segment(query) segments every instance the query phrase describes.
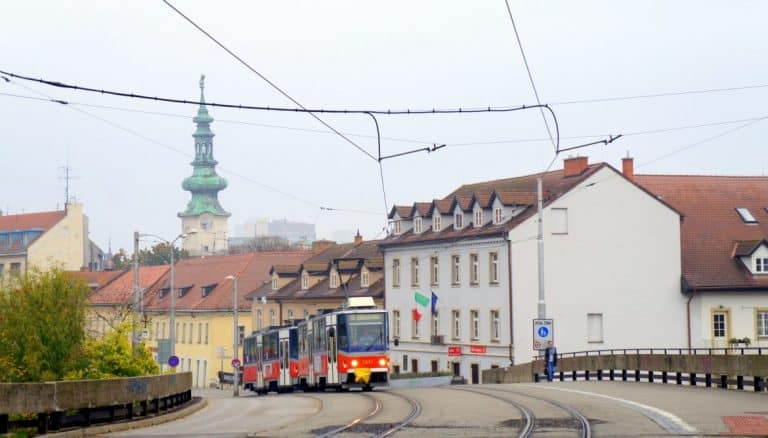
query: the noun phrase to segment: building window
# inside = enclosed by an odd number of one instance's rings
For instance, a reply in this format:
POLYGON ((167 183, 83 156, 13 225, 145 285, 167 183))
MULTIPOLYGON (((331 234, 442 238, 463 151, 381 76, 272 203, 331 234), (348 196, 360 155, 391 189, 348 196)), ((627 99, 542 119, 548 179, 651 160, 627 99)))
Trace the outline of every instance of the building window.
POLYGON ((208 296, 217 285, 218 284, 210 284, 212 285, 207 285, 202 288, 202 297, 204 298, 208 296))
POLYGON ((365 288, 369 287, 369 272, 367 269, 363 268, 361 272, 361 287, 365 288))
POLYGON ((460 255, 452 255, 452 274, 451 276, 453 285, 460 285, 460 255))
POLYGON ((588 339, 587 339, 589 343, 603 343, 603 315, 600 313, 591 313, 587 314, 588 324, 588 339))
POLYGON ((431 319, 431 336, 438 336, 439 334, 439 313, 436 311, 432 314, 431 319))
POLYGON ((260 330, 262 327, 262 317, 263 319, 262 310, 258 308, 257 313, 256 322, 256 326, 257 330, 260 330))
POLYGON ((437 215, 433 216, 433 231, 435 231, 436 232, 441 230, 441 217, 439 214, 435 214, 437 215))
POLYGON ((179 336, 178 338, 180 323, 176 322, 175 325, 174 338, 173 343, 178 343, 178 342, 179 336))
POLYGON ((417 257, 413 257, 412 259, 411 257, 411 286, 414 287, 418 287, 419 285, 419 260, 417 257))
POLYGON ((736 210, 740 216, 742 220, 746 223, 751 223, 749 224, 757 223, 757 221, 748 209, 743 207, 739 207, 741 208, 736 208, 736 210))
POLYGON ((163 322, 162 325, 162 338, 165 339, 166 339, 166 322, 163 322))
POLYGON ((713 314, 713 333, 715 338, 724 338, 726 335, 726 318, 725 313, 719 312, 713 314))
POLYGON ((498 253, 492 251, 489 255, 489 282, 492 284, 497 284, 499 281, 499 272, 498 253))
POLYGON ((456 213, 454 217, 454 227, 458 229, 462 228, 463 224, 462 225, 463 219, 463 214, 459 212, 460 213, 456 213))
POLYGON ((308 319, 309 315, 309 311, 305 309, 303 311, 303 317, 305 320, 308 319))
POLYGON ((182 326, 182 339, 181 343, 186 343, 186 339, 187 323, 183 323, 182 326))
POLYGON ((482 226, 483 222, 482 221, 482 210, 476 210, 474 214, 474 225, 475 227, 479 227, 482 226))
POLYGON ((439 286, 439 260, 438 256, 430 256, 430 284, 433 286, 439 286))
POLYGON ((310 276, 306 273, 303 273, 302 276, 301 280, 301 284, 302 290, 304 290, 308 289, 309 277, 310 276))
POLYGON ((498 310, 490 310, 491 328, 491 341, 500 341, 500 319, 498 310))
POLYGON ((399 338, 401 333, 400 328, 400 311, 398 310, 393 310, 392 312, 393 326, 393 337, 395 338, 399 338))
POLYGON ((193 343, 194 327, 194 323, 190 322, 189 325, 189 343, 191 344, 193 343))
POLYGON ((470 310, 471 329, 472 339, 475 340, 479 339, 480 334, 479 331, 480 327, 479 318, 479 311, 475 310, 470 310))
POLYGON ((414 219, 414 233, 421 233, 422 229, 422 218, 420 217, 418 217, 414 219))
POLYGON ((417 339, 420 337, 419 325, 419 321, 417 320, 415 316, 415 312, 412 312, 412 338, 417 339))
POLYGON ((452 338, 458 340, 460 337, 460 311, 458 310, 452 310, 452 338))
POLYGON ((278 288, 278 280, 277 278, 273 278, 272 281, 272 290, 277 290, 278 288))
POLYGON ((19 275, 21 270, 21 263, 17 262, 15 263, 10 263, 10 273, 15 275, 19 275))
POLYGON ((289 322, 293 320, 293 311, 292 309, 288 309, 287 314, 289 322))
POLYGON ((394 233, 396 234, 400 234, 401 232, 401 222, 400 220, 396 220, 395 222, 394 220, 394 233))
POLYGON ((768 258, 761 258, 759 257, 755 259, 756 264, 755 269, 756 272, 760 272, 764 273, 768 272, 768 258))
POLYGON ((197 342, 198 344, 202 343, 202 323, 198 323, 198 338, 197 342))
POLYGON ((274 309, 271 309, 270 312, 270 319, 269 317, 270 326, 276 326, 276 314, 274 309))
POLYGON ((206 322, 205 325, 205 344, 208 345, 209 337, 209 323, 206 322))
POLYGON ((757 337, 768 337, 768 310, 759 310, 756 315, 757 321, 757 337))
POLYGON ((478 254, 470 254, 470 284, 475 285, 479 284, 479 269, 478 254))
POLYGON ((494 222, 497 224, 501 223, 503 219, 502 210, 502 208, 495 208, 494 213, 494 222))
POLYGON ((392 286, 396 288, 401 286, 400 285, 400 260, 398 259, 393 259, 392 266, 392 286))
POLYGON ((332 272, 330 278, 330 287, 333 288, 334 288, 338 287, 338 275, 336 272, 332 272))
POLYGON ((552 229, 552 234, 568 234, 568 217, 566 208, 551 208, 551 215, 550 222, 552 229))
MULTIPOLYGON (((243 341, 245 336, 245 326, 238 326, 238 345, 241 346, 243 345, 243 341)), ((237 355, 238 353, 236 352, 235 354, 237 355)))

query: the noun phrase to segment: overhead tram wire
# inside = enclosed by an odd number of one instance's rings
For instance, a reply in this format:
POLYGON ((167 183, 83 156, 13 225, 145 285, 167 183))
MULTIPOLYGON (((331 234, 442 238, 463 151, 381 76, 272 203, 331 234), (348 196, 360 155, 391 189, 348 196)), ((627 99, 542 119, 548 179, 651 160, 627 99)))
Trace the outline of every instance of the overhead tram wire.
MULTIPOLYGON (((189 158, 194 158, 191 154, 172 146, 163 143, 117 123, 71 105, 66 101, 61 100, 34 89, 13 81, 5 80, 30 92, 46 97, 44 98, 26 97, 31 99, 59 104, 90 117, 156 145, 189 158)), ((324 206, 261 182, 235 171, 219 165, 220 170, 248 181, 268 190, 320 210, 353 213, 380 215, 380 213, 362 210, 338 208, 324 206)))
MULTIPOLYGON (((524 49, 518 32, 508 0, 505 0, 505 4, 514 30, 515 35, 524 63, 537 103, 541 106, 541 102, 538 93, 524 49)), ((549 124, 542 108, 540 108, 541 115, 543 120, 549 137, 555 151, 557 153, 559 149, 559 141, 555 143, 549 124)))
MULTIPOLYGON (((286 98, 302 109, 306 109, 302 104, 292 97, 264 75, 258 71, 200 26, 182 12, 167 0, 163 0, 164 3, 201 32, 244 66, 259 77, 286 98)), ((307 112, 314 118, 324 126, 332 131, 371 159, 376 160, 373 155, 322 119, 313 112, 307 112)))
POLYGON ((702 94, 747 90, 755 89, 768 88, 768 84, 758 84, 745 86, 692 90, 679 91, 623 96, 610 97, 587 99, 581 99, 566 101, 559 101, 548 103, 553 106, 557 106, 579 104, 586 104, 606 102, 634 100, 667 97, 702 94))

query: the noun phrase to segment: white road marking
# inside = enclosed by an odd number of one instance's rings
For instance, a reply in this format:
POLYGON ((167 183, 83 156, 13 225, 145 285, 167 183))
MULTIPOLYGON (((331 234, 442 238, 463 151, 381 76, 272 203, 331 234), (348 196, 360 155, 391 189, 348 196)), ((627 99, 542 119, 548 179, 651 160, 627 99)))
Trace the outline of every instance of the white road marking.
POLYGON ((602 398, 624 404, 632 409, 641 413, 656 423, 670 433, 691 435, 697 433, 697 429, 675 415, 669 412, 655 407, 632 401, 611 396, 584 391, 564 388, 559 388, 548 386, 541 386, 535 385, 521 384, 516 386, 518 386, 567 392, 602 398))

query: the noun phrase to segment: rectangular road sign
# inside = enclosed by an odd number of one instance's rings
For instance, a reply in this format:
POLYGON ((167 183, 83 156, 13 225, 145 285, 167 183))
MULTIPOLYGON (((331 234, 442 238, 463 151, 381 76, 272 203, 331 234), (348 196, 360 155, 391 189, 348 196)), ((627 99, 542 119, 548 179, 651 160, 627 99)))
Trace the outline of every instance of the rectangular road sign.
POLYGON ((553 319, 533 319, 533 350, 543 350, 550 346, 554 346, 554 338, 553 319))

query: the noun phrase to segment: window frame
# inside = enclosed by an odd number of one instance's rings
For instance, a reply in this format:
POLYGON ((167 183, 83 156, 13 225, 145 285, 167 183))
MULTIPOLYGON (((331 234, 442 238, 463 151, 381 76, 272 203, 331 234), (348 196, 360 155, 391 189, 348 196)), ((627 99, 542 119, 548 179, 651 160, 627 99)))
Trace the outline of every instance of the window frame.
POLYGON ((501 223, 503 220, 503 209, 498 207, 494 209, 494 223, 497 224, 501 223))
POLYGON ((496 251, 490 251, 489 254, 489 284, 494 285, 499 285, 499 253, 496 251))
POLYGON ((463 212, 458 212, 454 214, 454 228, 459 229, 463 228, 463 212))
POLYGON ((470 309, 470 336, 472 341, 478 341, 480 338, 480 313, 478 309, 470 309))
POLYGON ((430 286, 439 286, 439 255, 434 255, 430 257, 430 286))
POLYGON ((393 325, 392 323, 393 330, 392 334, 393 338, 401 338, 401 314, 399 309, 393 309, 392 311, 393 325))
POLYGON ((460 286, 461 282, 460 270, 461 258, 459 254, 451 254, 451 282, 452 286, 460 286))
POLYGON ((479 285, 479 257, 478 253, 469 253, 469 283, 471 286, 475 286, 479 285))
POLYGON ((481 227, 483 224, 483 214, 482 209, 478 209, 474 211, 474 227, 481 227))
POLYGON ((419 287, 419 257, 410 257, 410 283, 411 287, 419 287))
POLYGON ((400 258, 392 258, 392 288, 400 288, 400 258))
POLYGON ((500 324, 501 322, 499 309, 490 309, 489 313, 490 315, 490 338, 491 342, 500 342, 501 338, 501 328, 500 324))
POLYGON ((413 314, 413 312, 411 312, 412 317, 411 318, 411 338, 415 340, 421 339, 420 338, 420 321, 417 321, 413 314))
POLYGON ((422 232, 422 218, 420 217, 416 217, 414 220, 414 233, 418 233, 417 234, 422 232))
POLYGON ((760 307, 755 309, 755 338, 758 339, 768 338, 768 308, 760 307), (761 319, 763 323, 762 326, 763 331, 761 335, 761 319))
POLYGON ((433 223, 432 228, 433 226, 433 231, 437 232, 441 230, 441 215, 439 214, 435 214, 432 221, 433 223))
POLYGON ((453 340, 461 340, 461 313, 460 309, 452 309, 451 312, 452 325, 451 330, 451 336, 453 340))

